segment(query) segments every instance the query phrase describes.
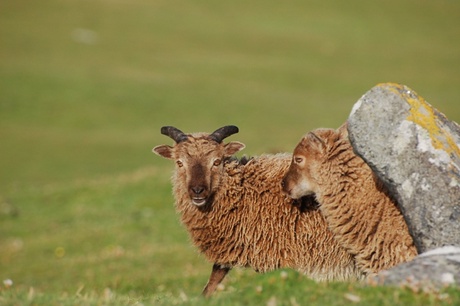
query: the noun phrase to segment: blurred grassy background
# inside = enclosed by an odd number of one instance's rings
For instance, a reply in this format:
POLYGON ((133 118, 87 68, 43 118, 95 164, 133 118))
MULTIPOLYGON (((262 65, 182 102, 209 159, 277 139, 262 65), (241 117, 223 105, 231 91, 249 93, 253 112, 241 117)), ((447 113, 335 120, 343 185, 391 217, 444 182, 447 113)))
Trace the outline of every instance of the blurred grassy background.
MULTIPOLYGON (((160 292, 196 294, 205 283, 210 265, 189 245, 186 234, 173 210, 169 179, 173 165, 150 153, 153 145, 172 142, 158 132, 162 125, 174 125, 186 132, 211 131, 223 125, 236 124, 241 132, 231 138, 246 143, 245 154, 256 155, 265 152, 290 151, 305 132, 316 127, 336 127, 345 121, 354 103, 369 89, 380 82, 398 82, 409 86, 452 120, 460 122, 460 2, 451 0, 363 1, 233 1, 229 2, 201 1, 80 0, 56 1, 5 0, 0 4, 0 280, 13 279, 15 287, 50 292, 74 292, 84 287, 97 291, 105 288, 138 294, 160 292)), ((233 276, 239 288, 242 276, 233 276)))

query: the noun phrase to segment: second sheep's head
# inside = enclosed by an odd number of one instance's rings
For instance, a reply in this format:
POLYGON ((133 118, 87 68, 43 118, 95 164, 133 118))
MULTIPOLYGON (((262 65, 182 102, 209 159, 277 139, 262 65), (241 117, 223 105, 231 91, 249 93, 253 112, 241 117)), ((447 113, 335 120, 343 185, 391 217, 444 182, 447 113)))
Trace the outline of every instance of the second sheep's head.
POLYGON ((293 199, 296 199, 317 193, 319 187, 323 182, 325 176, 330 170, 327 162, 336 155, 336 142, 341 139, 348 137, 347 130, 347 125, 343 125, 339 130, 319 128, 306 134, 297 145, 294 150, 291 163, 289 169, 282 181, 282 187, 284 192, 293 199))
POLYGON ((224 161, 245 147, 243 143, 233 141, 225 144, 221 141, 227 137, 238 132, 238 127, 230 125, 218 129, 212 133, 200 133, 186 134, 174 127, 170 126, 165 126, 161 128, 161 133, 175 140, 175 146, 164 145, 160 145, 153 148, 153 152, 165 158, 175 161, 176 165, 176 176, 180 176, 182 182, 187 190, 191 203, 199 207, 203 206, 209 202, 220 183, 221 175, 223 171, 224 161))

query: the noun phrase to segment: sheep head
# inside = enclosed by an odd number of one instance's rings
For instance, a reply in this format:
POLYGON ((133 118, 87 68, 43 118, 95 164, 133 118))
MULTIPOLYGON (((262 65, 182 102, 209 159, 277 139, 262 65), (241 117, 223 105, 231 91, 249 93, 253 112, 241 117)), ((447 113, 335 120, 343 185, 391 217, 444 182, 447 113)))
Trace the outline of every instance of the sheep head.
POLYGON ((176 164, 176 178, 179 178, 179 184, 186 189, 192 205, 203 206, 209 203, 220 184, 221 178, 221 174, 223 173, 224 161, 246 146, 242 143, 235 141, 227 143, 222 142, 225 138, 238 132, 237 126, 225 126, 216 130, 212 133, 200 133, 186 134, 174 127, 168 126, 161 128, 161 133, 172 138, 175 142, 175 146, 160 145, 153 148, 153 152, 165 158, 174 160, 176 164))
POLYGON ((282 181, 283 191, 293 199, 297 199, 303 196, 310 195, 316 193, 321 180, 321 171, 328 171, 326 163, 331 157, 330 153, 335 143, 342 135, 347 130, 342 128, 336 131, 332 129, 318 129, 308 133, 303 137, 294 150, 292 160, 288 171, 282 181))

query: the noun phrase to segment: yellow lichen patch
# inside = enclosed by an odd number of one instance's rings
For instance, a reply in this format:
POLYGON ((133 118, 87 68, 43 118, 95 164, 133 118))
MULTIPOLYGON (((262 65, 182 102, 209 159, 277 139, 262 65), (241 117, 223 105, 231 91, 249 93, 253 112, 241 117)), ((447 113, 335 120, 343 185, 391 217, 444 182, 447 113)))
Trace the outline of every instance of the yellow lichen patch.
POLYGON ((451 134, 443 128, 439 126, 438 122, 439 122, 435 109, 416 93, 406 86, 394 83, 378 84, 378 86, 385 87, 402 97, 410 106, 409 114, 406 120, 410 121, 425 129, 429 134, 433 148, 445 151, 449 155, 453 154, 460 157, 460 149, 451 134))

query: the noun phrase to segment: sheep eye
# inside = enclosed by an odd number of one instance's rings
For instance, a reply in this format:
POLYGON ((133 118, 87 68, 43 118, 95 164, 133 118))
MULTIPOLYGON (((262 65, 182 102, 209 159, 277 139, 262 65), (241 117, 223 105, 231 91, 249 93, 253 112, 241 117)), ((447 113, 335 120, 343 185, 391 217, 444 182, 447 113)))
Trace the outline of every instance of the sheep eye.
POLYGON ((295 157, 294 159, 295 163, 300 164, 301 162, 302 164, 303 158, 299 157, 295 157))
POLYGON ((213 163, 214 166, 219 166, 221 164, 221 160, 220 159, 216 159, 213 163))
POLYGON ((180 167, 183 167, 183 163, 179 160, 177 162, 176 160, 176 164, 180 167))

